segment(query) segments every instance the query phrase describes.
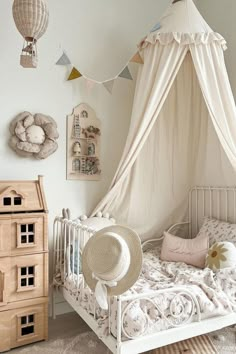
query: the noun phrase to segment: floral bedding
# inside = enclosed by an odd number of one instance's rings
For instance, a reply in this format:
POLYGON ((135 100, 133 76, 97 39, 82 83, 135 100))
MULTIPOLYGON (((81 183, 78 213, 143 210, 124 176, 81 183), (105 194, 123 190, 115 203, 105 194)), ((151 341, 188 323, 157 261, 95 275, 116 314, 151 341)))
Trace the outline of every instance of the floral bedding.
MULTIPOLYGON (((200 269, 183 263, 165 262, 160 260, 160 246, 144 253, 144 258, 142 271, 138 280, 132 288, 123 295, 138 294, 144 294, 145 299, 137 300, 131 304, 130 302, 122 302, 123 310, 129 305, 125 311, 122 335, 127 338, 134 338, 141 335, 163 330, 170 328, 174 326, 197 320, 196 311, 196 306, 192 304, 190 297, 186 296, 175 296, 175 289, 181 286, 195 296, 199 304, 201 319, 228 314, 232 312, 236 312, 236 268, 226 268, 214 272, 208 268, 200 269), (159 295, 152 294, 158 290, 163 290, 159 295), (151 301, 146 298, 150 295, 155 295, 151 301)), ((81 292, 76 287, 76 283, 71 277, 66 280, 65 288, 69 291, 71 295, 75 296, 80 305, 89 312, 93 314, 94 308, 94 296, 88 288, 81 292)), ((101 336, 108 334, 108 313, 96 306, 96 316, 101 336)), ((111 314, 111 330, 114 336, 116 336, 117 330, 116 326, 117 308, 115 299, 112 299, 111 314)))
POLYGON ((200 236, 204 233, 208 235, 209 239, 209 243, 210 247, 216 242, 230 241, 231 242, 236 246, 236 224, 234 224, 216 219, 215 218, 205 217, 203 221, 203 224, 200 229, 199 232, 198 236, 200 236))

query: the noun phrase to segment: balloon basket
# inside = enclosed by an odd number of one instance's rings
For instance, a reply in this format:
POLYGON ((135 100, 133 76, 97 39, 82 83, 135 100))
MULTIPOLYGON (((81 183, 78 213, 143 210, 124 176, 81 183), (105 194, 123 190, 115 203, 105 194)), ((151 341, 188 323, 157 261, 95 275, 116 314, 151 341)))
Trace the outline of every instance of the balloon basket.
POLYGON ((29 55, 22 53, 20 57, 20 65, 25 68, 36 68, 38 63, 38 59, 37 56, 33 55, 29 55))
POLYGON ((32 39, 28 40, 30 39, 25 40, 24 43, 21 54, 20 59, 20 63, 22 67, 27 68, 36 68, 38 63, 37 48, 36 44, 36 40, 32 38, 32 39))

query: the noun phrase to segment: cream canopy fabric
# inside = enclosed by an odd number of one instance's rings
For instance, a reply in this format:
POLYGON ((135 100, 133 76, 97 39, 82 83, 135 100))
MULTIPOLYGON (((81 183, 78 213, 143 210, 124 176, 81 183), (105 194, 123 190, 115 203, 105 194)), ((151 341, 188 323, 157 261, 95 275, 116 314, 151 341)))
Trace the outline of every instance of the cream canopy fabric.
POLYGON ((222 36, 212 31, 199 13, 192 0, 182 0, 170 6, 160 22, 161 28, 157 31, 148 35, 140 44, 145 63, 139 70, 129 132, 123 154, 109 191, 93 212, 102 211, 112 213, 117 220, 134 228, 143 239, 155 236, 170 224, 183 218, 186 208, 186 199, 189 188, 194 184, 215 184, 234 183, 236 166, 236 109, 224 61, 223 51, 226 47, 226 42, 222 36))

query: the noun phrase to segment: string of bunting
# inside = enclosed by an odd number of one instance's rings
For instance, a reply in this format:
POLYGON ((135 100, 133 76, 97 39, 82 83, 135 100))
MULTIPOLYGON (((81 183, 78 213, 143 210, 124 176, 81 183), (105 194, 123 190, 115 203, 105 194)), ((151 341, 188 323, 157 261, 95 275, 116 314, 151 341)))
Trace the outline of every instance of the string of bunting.
MULTIPOLYGON (((102 84, 110 94, 112 94, 113 86, 114 86, 114 82, 118 77, 130 80, 134 80, 133 79, 128 66, 129 63, 134 62, 132 63, 144 64, 143 58, 141 56, 138 50, 122 69, 120 73, 116 75, 116 76, 104 81, 99 81, 88 78, 87 76, 83 74, 74 66, 72 64, 71 61, 65 52, 64 50, 61 56, 57 61, 57 62, 54 64, 63 66, 72 65, 72 70, 71 71, 67 79, 67 81, 71 81, 82 77, 86 79, 88 83, 93 84, 102 84)), ((161 27, 160 23, 158 22, 151 30, 150 32, 154 32, 160 29, 161 27)))
MULTIPOLYGON (((117 77, 124 78, 129 80, 133 80, 132 76, 128 67, 128 64, 131 62, 142 64, 144 63, 142 58, 139 52, 136 52, 136 53, 129 61, 121 71, 119 74, 114 77, 104 81, 99 81, 91 79, 87 77, 83 74, 74 66, 72 66, 72 69, 67 79, 67 81, 69 81, 77 79, 83 77, 87 80, 92 83, 98 84, 102 84, 106 88, 109 93, 112 93, 113 88, 115 79, 119 78, 117 77)), ((63 53, 60 58, 59 58, 55 64, 63 66, 72 65, 71 61, 65 52, 63 50, 63 53)))

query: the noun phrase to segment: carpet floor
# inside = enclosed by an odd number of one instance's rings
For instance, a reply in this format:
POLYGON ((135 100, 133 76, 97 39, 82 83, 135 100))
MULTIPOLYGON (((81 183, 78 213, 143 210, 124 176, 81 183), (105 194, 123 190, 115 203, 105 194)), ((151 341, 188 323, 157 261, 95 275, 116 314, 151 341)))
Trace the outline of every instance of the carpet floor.
MULTIPOLYGON (((65 315, 57 316, 56 320, 49 319, 49 341, 45 342, 40 342, 15 349, 10 352, 13 354, 35 353, 48 354, 99 354, 112 354, 89 328, 83 320, 75 313, 70 313, 65 315)), ((228 328, 223 330, 211 333, 210 337, 214 346, 219 354, 236 354, 236 338, 235 329, 228 328)), ((158 354, 159 350, 153 350, 145 354, 158 354)), ((204 354, 204 352, 199 353, 198 354, 204 354)))

